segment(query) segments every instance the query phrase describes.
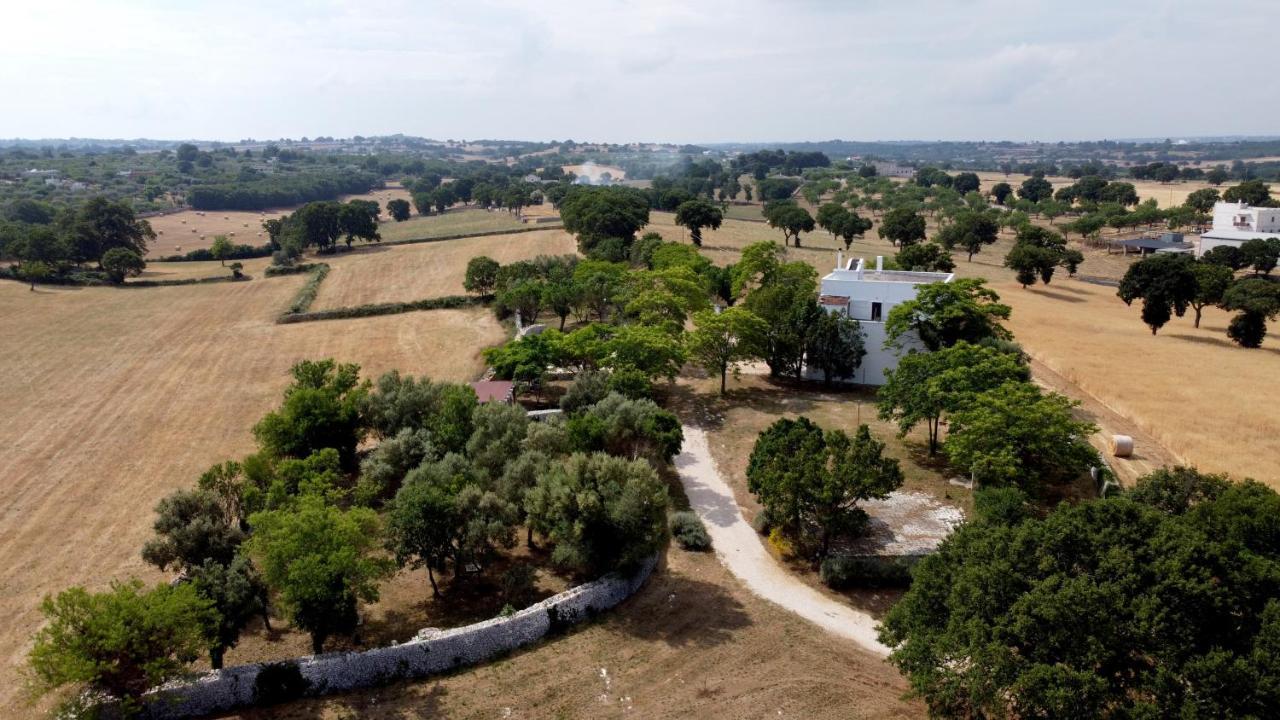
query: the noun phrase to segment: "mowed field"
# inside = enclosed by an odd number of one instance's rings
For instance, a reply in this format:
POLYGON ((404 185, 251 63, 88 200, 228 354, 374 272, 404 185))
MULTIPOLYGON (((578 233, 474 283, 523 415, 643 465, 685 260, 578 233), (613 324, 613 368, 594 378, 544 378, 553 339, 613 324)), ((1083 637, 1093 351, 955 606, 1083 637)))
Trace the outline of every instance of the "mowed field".
MULTIPOLYGON (((372 318, 284 325, 272 321, 307 278, 300 276, 260 279, 248 282, 129 290, 102 288, 28 290, 22 283, 0 282, 0 331, 7 340, 0 348, 0 444, 0 476, 6 480, 0 507, 0 543, 6 558, 0 569, 0 611, 7 619, 0 631, 0 707, 14 708, 20 686, 18 670, 40 618, 37 608, 41 597, 78 583, 100 590, 112 580, 135 576, 150 582, 162 577, 140 561, 139 550, 150 533, 153 504, 175 489, 192 486, 201 472, 212 464, 253 450, 252 423, 278 403, 292 364, 301 359, 328 357, 361 364, 366 378, 393 369, 443 380, 468 381, 483 371, 479 350, 501 342, 507 334, 488 310, 433 311, 372 318)), ((218 263, 151 265, 152 274, 217 271, 218 263)), ((13 709, 7 716, 22 716, 30 711, 13 709)), ((339 269, 351 257, 332 260, 339 269)))
MULTIPOLYGON (((958 275, 985 277, 1013 309, 1010 327, 1029 354, 1076 386, 1078 396, 1098 402, 1160 441, 1160 450, 1138 449, 1146 457, 1173 457, 1205 469, 1253 477, 1280 489, 1280 405, 1276 401, 1276 370, 1280 365, 1280 327, 1275 327, 1260 350, 1237 348, 1224 334, 1230 315, 1209 307, 1198 330, 1193 327, 1191 317, 1176 318, 1155 338, 1139 318, 1139 306, 1128 307, 1115 296, 1115 288, 1069 279, 1061 271, 1050 285, 1024 290, 1000 264, 1012 241, 1007 235, 967 263, 963 254, 955 254, 958 275)), ((727 219, 720 230, 704 230, 703 253, 719 265, 736 261, 744 245, 761 240, 781 241, 781 232, 761 223, 727 219)), ((788 256, 811 263, 822 276, 834 268, 837 243, 820 230, 802 237, 803 248, 789 248, 788 256)), ((1124 264, 1120 257, 1089 250, 1080 273, 1118 277, 1124 264)), ((853 245, 850 254, 874 264, 874 255, 893 256, 895 249, 874 230, 853 245)), ((673 214, 654 212, 650 227, 669 240, 687 242, 687 231, 673 223, 673 214)), ((1128 481, 1149 467, 1139 458, 1133 462, 1111 459, 1118 472, 1128 481)), ((1114 428, 1102 417, 1090 416, 1104 427, 1097 444, 1114 428)))
POLYGON ((361 248, 348 255, 341 255, 322 285, 313 309, 326 309, 374 303, 406 301, 466 293, 463 287, 466 265, 471 258, 484 254, 503 264, 540 255, 560 255, 576 253, 576 240, 560 228, 542 231, 395 246, 361 248))
MULTIPOLYGON (((278 208, 261 211, 202 211, 190 210, 146 218, 156 232, 157 238, 149 244, 148 254, 151 258, 180 254, 196 249, 209 247, 216 235, 226 234, 237 244, 261 245, 267 242, 267 236, 261 225, 264 220, 279 218, 296 208, 278 208)), ((390 219, 386 209, 387 202, 393 199, 412 200, 407 190, 397 184, 391 184, 386 188, 359 195, 341 196, 340 201, 361 199, 379 202, 384 220, 390 219)))

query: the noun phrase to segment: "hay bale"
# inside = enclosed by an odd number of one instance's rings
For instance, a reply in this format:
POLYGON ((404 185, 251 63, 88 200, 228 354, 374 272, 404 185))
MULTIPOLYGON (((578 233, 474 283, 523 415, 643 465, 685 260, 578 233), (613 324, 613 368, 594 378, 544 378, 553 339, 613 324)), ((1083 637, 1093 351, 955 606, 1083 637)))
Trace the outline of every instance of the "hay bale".
POLYGON ((1111 446, 1112 454, 1116 457, 1124 458, 1131 456, 1134 448, 1134 441, 1132 437, 1125 435, 1113 435, 1111 441, 1111 446))

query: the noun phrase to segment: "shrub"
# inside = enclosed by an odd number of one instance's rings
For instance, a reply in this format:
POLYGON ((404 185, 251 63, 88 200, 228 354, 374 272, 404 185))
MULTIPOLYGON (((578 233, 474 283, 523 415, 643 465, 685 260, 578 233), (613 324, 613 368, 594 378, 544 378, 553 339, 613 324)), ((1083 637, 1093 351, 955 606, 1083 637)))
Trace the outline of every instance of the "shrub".
POLYGON ((683 511, 672 514, 670 521, 672 535, 682 549, 690 551, 708 551, 711 547, 711 540, 700 518, 693 511, 683 511))
POLYGON ((506 607, 519 608, 527 606, 535 589, 536 572, 533 567, 525 563, 515 563, 502 574, 500 581, 502 598, 506 607))
POLYGON ((291 314, 301 314, 306 312, 314 301, 318 293, 319 286, 329 272, 329 265, 322 263, 315 266, 312 276, 297 293, 287 312, 291 314))
POLYGON ((310 687, 310 683, 303 677, 297 663, 293 661, 287 661, 268 664, 261 668, 255 680, 254 689, 254 704, 259 705, 272 705, 291 701, 302 697, 310 687))
POLYGON ((884 557, 852 556, 833 554, 823 560, 820 567, 820 577, 825 584, 834 589, 844 589, 857 586, 864 587, 903 586, 910 584, 911 570, 917 559, 913 557, 884 557))

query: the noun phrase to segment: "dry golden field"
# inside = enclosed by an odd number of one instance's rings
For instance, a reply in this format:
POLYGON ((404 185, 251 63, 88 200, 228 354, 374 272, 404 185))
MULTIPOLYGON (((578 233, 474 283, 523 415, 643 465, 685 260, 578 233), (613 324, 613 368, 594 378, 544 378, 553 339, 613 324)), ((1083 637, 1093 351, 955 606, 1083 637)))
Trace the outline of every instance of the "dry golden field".
MULTIPOLYGON (((278 208, 261 211, 202 211, 190 210, 147 218, 157 235, 155 241, 149 244, 148 255, 154 257, 174 255, 210 246, 216 235, 225 234, 238 244, 261 245, 267 243, 267 236, 261 225, 263 221, 280 217, 290 212, 295 208, 278 208)), ((410 200, 409 192, 397 184, 391 184, 386 188, 359 195, 341 196, 342 201, 361 199, 377 201, 381 207, 384 221, 390 218, 385 208, 388 201, 399 198, 410 200)))
MULTIPOLYGON (((1117 178, 1121 181, 1133 184, 1140 200, 1154 198, 1161 209, 1183 204, 1190 193, 1200 189, 1214 187, 1206 182, 1200 181, 1181 181, 1170 183, 1162 183, 1150 180, 1135 180, 1128 178, 1117 178)), ((988 192, 992 186, 1000 182, 1007 182, 1016 189, 1030 176, 1019 174, 1006 175, 1000 172, 978 172, 982 192, 988 192)), ((1047 177, 1055 189, 1073 184, 1075 180, 1065 177, 1047 177)), ((1216 189, 1222 190, 1230 185, 1225 185, 1216 189)))
MULTIPOLYGON (((487 310, 438 311, 359 319, 276 326, 273 320, 305 280, 302 275, 239 283, 127 290, 100 288, 27 290, 21 283, 0 282, 0 367, 6 369, 0 382, 0 475, 7 482, 0 506, 0 544, 6 555, 0 571, 0 611, 7 619, 0 633, 0 707, 13 707, 20 686, 17 670, 40 619, 36 608, 41 597, 77 583, 103 589, 111 579, 137 576, 153 582, 161 577, 142 563, 138 551, 150 532, 154 502, 176 488, 190 486, 208 465, 252 450, 251 424, 278 402, 290 365, 301 359, 328 357, 360 363, 370 378, 390 369, 457 381, 473 379, 483 369, 479 351, 504 339, 506 333, 487 310)), ((166 273, 170 268, 154 264, 151 272, 166 273)))
MULTIPOLYGON (((1191 318, 1176 318, 1154 339, 1139 317, 1139 307, 1128 307, 1116 297, 1114 288, 1069 279, 1061 272, 1051 285, 1023 290, 1001 265, 1012 240, 1006 236, 968 262, 961 253, 956 255, 958 275, 986 277, 1013 311, 1010 327, 1030 355, 1071 385, 1059 389, 1101 408, 1081 412, 1101 427, 1094 444, 1102 448, 1111 433, 1141 432, 1163 447, 1138 449, 1139 456, 1129 461, 1112 459, 1113 466, 1126 482, 1152 468, 1154 459, 1176 459, 1207 469, 1251 477, 1280 488, 1280 407, 1274 401, 1276 368, 1280 366, 1280 342, 1273 334, 1260 350, 1235 347, 1224 334, 1229 314, 1209 307, 1199 330, 1193 328, 1191 318), (1261 391, 1262 400, 1249 400, 1261 391)), ((744 245, 761 240, 781 241, 781 232, 759 223, 727 219, 719 231, 704 231, 704 254, 720 265, 735 261, 744 245)), ((837 243, 820 230, 802 237, 803 248, 787 250, 790 257, 811 263, 822 276, 834 267, 837 243)), ((1081 274, 1119 278, 1128 260, 1089 249, 1081 274)), ((895 249, 873 231, 852 246, 851 254, 874 262, 874 255, 892 256, 895 249)), ((669 240, 688 242, 686 230, 673 224, 673 214, 654 212, 650 227, 669 240)), ((1044 383, 1057 387, 1053 378, 1045 378, 1044 383)))
POLYGON ((321 287, 314 310, 384 302, 407 301, 449 295, 464 295, 463 283, 467 261, 476 256, 484 254, 504 264, 542 254, 555 255, 576 253, 576 241, 561 229, 549 229, 544 231, 395 246, 361 248, 347 255, 341 255, 321 287))

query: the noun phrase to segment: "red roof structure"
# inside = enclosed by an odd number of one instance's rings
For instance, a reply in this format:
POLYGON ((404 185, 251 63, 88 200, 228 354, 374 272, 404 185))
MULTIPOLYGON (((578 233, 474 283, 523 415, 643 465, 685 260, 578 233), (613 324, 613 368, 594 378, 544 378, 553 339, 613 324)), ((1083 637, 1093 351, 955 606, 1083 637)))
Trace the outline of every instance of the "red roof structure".
POLYGON ((499 402, 511 404, 514 398, 514 383, 510 381, 490 380, 470 383, 477 396, 480 403, 499 402))

